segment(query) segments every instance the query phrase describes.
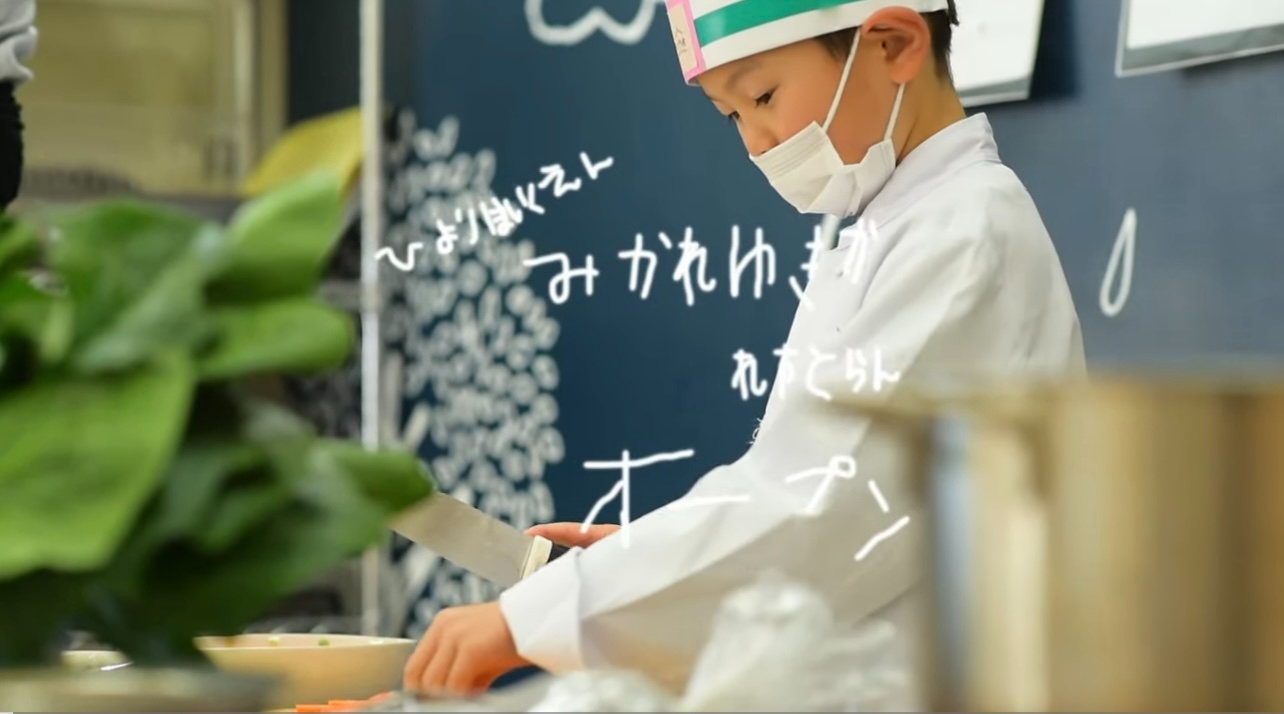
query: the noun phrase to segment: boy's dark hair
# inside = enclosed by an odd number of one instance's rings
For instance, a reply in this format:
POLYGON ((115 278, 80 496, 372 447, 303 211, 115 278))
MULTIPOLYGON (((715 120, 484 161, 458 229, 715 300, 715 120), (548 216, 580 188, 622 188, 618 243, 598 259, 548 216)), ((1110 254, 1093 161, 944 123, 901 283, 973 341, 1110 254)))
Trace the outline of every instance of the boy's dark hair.
MULTIPOLYGON (((948 9, 922 14, 931 32, 933 54, 938 71, 943 78, 951 78, 949 59, 952 40, 953 27, 959 24, 955 0, 948 0, 948 9)), ((831 53, 845 60, 860 28, 854 27, 826 34, 817 38, 831 53)))

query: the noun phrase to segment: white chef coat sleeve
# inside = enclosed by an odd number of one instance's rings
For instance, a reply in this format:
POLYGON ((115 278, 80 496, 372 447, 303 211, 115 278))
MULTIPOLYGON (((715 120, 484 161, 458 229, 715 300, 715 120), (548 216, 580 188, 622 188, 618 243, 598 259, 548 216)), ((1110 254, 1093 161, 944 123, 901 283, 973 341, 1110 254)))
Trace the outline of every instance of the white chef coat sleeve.
MULTIPOLYGON (((746 454, 736 462, 716 468, 700 479, 686 497, 632 522, 629 527, 584 549, 575 549, 505 592, 499 600, 520 655, 551 672, 614 666, 636 669, 680 691, 708 634, 721 601, 731 591, 751 583, 766 569, 805 581, 827 598, 842 620, 854 621, 874 612, 910 589, 918 576, 913 550, 918 536, 909 485, 892 478, 901 472, 896 450, 870 432, 869 421, 841 399, 854 391, 849 366, 841 355, 814 372, 812 386, 831 395, 829 401, 803 389, 802 373, 785 394, 777 384, 768 407, 769 419, 746 454), (825 474, 815 472, 843 455, 855 458, 859 474, 830 479, 819 497, 825 474), (877 539, 900 524, 904 533, 877 539)), ((857 311, 817 348, 819 352, 840 355, 845 349, 881 350, 888 369, 901 369, 903 381, 938 355, 987 343, 969 324, 985 294, 997 285, 998 260, 984 241, 966 237, 937 236, 930 251, 894 248, 884 261, 857 311)), ((811 345, 796 345, 804 356, 811 345)))

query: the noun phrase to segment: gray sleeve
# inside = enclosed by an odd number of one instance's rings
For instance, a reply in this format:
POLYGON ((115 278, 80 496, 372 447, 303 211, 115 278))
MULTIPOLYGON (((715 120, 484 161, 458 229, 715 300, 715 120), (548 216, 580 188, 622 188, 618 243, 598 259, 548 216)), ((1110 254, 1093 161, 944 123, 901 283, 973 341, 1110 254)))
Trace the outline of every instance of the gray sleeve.
POLYGON ((36 49, 37 35, 35 24, 36 9, 35 4, 36 0, 0 0, 0 82, 10 82, 20 84, 31 79, 33 74, 25 65, 36 49))

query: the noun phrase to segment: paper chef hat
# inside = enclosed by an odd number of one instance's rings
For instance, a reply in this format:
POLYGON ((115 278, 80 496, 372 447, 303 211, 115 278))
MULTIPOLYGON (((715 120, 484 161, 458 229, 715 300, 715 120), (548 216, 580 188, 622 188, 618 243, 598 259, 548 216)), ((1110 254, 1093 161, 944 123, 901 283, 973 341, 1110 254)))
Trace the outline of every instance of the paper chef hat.
POLYGON ((669 20, 684 79, 690 84, 703 72, 745 57, 829 33, 858 26, 877 11, 890 7, 906 7, 922 13, 948 9, 948 0, 666 0, 669 20))

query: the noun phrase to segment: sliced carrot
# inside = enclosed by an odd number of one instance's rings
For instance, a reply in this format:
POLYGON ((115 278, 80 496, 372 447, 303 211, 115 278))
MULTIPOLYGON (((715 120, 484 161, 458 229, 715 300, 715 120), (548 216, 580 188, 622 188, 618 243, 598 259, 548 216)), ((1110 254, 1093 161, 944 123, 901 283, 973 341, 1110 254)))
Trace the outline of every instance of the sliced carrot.
POLYGON ((307 712, 311 713, 324 712, 329 712, 334 711, 327 705, 317 705, 301 704, 296 706, 295 711, 298 712, 307 712))
POLYGON ((369 704, 368 700, 330 700, 328 705, 334 711, 342 711, 363 708, 369 704))

